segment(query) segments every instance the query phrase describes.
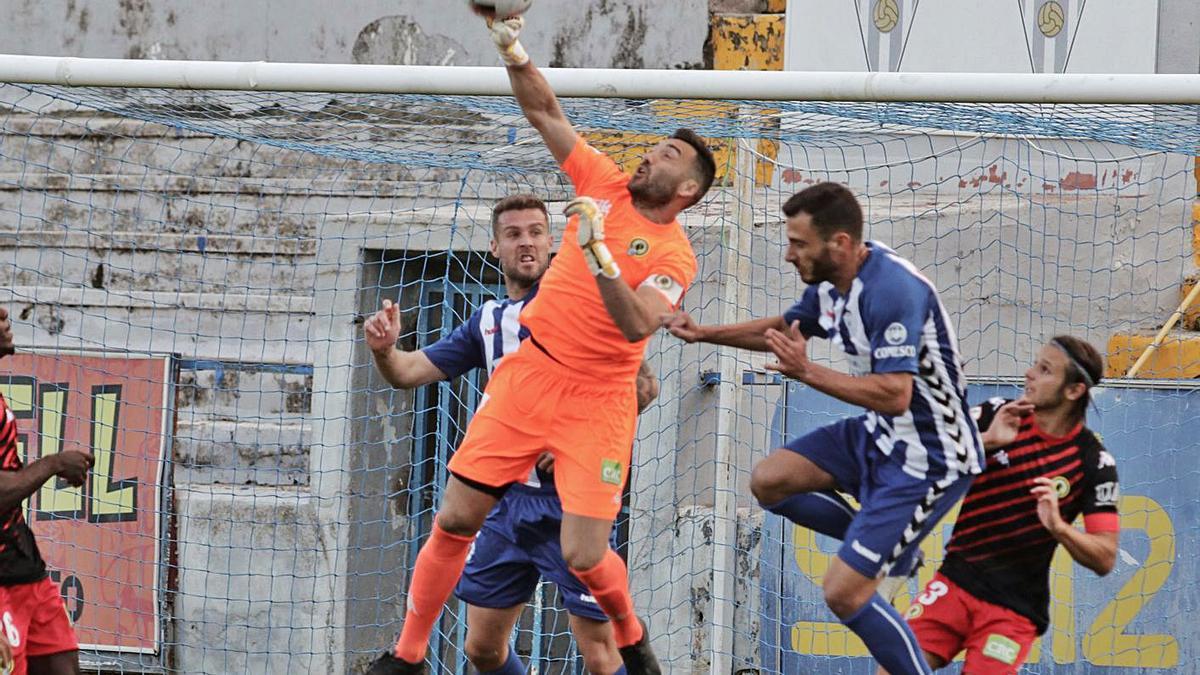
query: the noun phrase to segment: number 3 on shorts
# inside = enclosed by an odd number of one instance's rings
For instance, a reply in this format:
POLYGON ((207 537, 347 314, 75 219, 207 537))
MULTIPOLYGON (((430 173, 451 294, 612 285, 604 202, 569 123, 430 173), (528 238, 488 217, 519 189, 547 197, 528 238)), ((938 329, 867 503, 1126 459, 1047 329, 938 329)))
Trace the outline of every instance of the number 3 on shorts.
POLYGON ((921 605, 930 606, 935 603, 938 599, 948 594, 949 590, 948 586, 943 582, 934 580, 930 583, 925 592, 918 596, 916 599, 921 605))

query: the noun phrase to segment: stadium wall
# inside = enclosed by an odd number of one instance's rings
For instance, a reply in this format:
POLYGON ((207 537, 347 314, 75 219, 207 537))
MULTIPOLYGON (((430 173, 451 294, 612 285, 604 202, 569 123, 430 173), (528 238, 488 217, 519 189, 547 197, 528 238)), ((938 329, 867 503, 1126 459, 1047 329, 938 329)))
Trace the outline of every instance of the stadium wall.
MULTIPOLYGON (((394 63, 412 65, 494 65, 497 57, 482 25, 471 20, 463 1, 427 0, 349 0, 338 3, 336 11, 320 0, 252 0, 201 5, 183 0, 126 0, 98 3, 69 0, 13 0, 8 21, 0 29, 6 53, 117 58, 344 63, 394 63)), ((568 67, 663 68, 702 68, 708 28, 708 0, 675 0, 667 4, 650 0, 624 0, 602 3, 557 2, 550 0, 537 5, 538 16, 522 34, 522 41, 539 63, 568 67), (669 25, 672 31, 654 30, 669 25)))

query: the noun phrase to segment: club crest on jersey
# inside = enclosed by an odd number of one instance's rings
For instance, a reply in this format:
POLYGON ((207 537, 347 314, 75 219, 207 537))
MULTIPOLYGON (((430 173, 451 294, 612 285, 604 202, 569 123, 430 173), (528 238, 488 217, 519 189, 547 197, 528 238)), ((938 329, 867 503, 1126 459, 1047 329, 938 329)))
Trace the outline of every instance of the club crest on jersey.
POLYGON ((1069 480, 1063 476, 1057 476, 1052 479, 1052 484, 1056 494, 1061 499, 1066 498, 1070 491, 1071 486, 1069 480))
POLYGON ((601 472, 601 481, 605 483, 616 485, 621 485, 622 466, 620 462, 614 460, 606 459, 602 461, 601 472))
POLYGON ((645 255, 649 252, 650 248, 649 242, 645 239, 641 238, 636 238, 631 241, 627 251, 627 254, 634 257, 640 257, 645 255))
POLYGON ((901 322, 892 322, 885 330, 884 338, 889 345, 899 345, 907 339, 907 329, 901 322))

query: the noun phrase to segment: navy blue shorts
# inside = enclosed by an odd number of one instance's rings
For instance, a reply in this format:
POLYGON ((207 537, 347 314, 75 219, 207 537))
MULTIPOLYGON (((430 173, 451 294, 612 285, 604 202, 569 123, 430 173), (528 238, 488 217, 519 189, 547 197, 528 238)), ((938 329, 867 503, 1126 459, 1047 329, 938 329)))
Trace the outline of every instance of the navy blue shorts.
POLYGON ((562 508, 556 493, 541 494, 527 490, 520 486, 513 486, 488 517, 472 546, 464 571, 455 592, 456 597, 473 606, 500 609, 523 605, 530 600, 541 577, 556 584, 562 603, 571 615, 606 622, 608 618, 589 593, 587 588, 569 569, 563 557, 560 540, 562 508))
POLYGON ((843 420, 817 429, 788 443, 787 449, 802 455, 833 476, 841 490, 855 497, 861 505, 848 530, 837 556, 868 579, 891 569, 905 570, 912 566, 921 541, 965 494, 974 476, 963 475, 952 481, 921 479, 904 472, 901 462, 879 451, 861 416, 843 420), (896 548, 911 523, 916 533, 897 553, 896 548))

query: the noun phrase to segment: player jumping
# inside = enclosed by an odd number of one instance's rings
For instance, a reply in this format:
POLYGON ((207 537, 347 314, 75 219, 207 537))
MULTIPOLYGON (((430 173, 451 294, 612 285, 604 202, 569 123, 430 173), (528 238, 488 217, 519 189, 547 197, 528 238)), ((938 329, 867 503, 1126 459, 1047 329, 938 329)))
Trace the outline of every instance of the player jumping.
POLYGON ((643 625, 634 612, 625 564, 607 545, 628 470, 636 423, 635 381, 648 337, 660 327, 661 316, 677 308, 698 264, 676 214, 703 198, 715 175, 715 163, 703 140, 689 130, 680 130, 648 151, 632 178, 581 139, 563 113, 551 88, 516 40, 523 23, 521 17, 488 22, 521 108, 576 188, 564 241, 540 285, 537 301, 524 308, 520 318, 531 336, 496 369, 460 446, 450 462, 451 477, 429 539, 416 560, 402 632, 395 648, 375 662, 372 673, 421 673, 432 628, 462 569, 476 531, 510 484, 524 480, 544 450, 555 457, 555 482, 564 512, 561 536, 563 558, 609 617, 623 661, 631 674, 660 672, 643 625))
MULTIPOLYGON (((454 594, 468 604, 465 654, 482 674, 521 675, 526 670, 507 639, 541 577, 554 581, 570 617, 570 626, 588 672, 603 675, 625 672, 607 617, 563 560, 559 538, 562 509, 550 470, 544 460, 526 482, 512 486, 484 523, 454 594)), ((499 201, 493 209, 491 252, 500 262, 508 299, 488 301, 462 325, 423 351, 405 352, 395 347, 401 328, 398 306, 385 299, 382 309, 365 322, 364 333, 382 376, 394 386, 407 389, 457 377, 479 367, 491 373, 506 352, 514 350, 530 334, 516 319, 522 308, 536 298, 538 284, 549 263, 552 240, 545 203, 531 195, 514 195, 499 201)), ((657 381, 644 364, 638 375, 638 407, 641 411, 657 396, 657 381)))
POLYGON ((823 580, 824 598, 835 615, 862 639, 878 662, 893 673, 930 673, 914 636, 895 609, 875 592, 882 577, 895 570, 905 575, 915 565, 918 543, 968 489, 972 475, 979 472, 980 439, 965 402, 965 383, 953 328, 933 286, 907 261, 882 244, 862 240, 863 215, 855 196, 842 185, 822 182, 793 195, 782 207, 787 218, 788 260, 808 285, 801 300, 783 315, 727 326, 699 326, 684 312, 668 320, 671 332, 688 342, 700 341, 774 353, 778 362, 766 366, 836 398, 868 409, 863 415, 822 427, 794 440, 755 465, 750 488, 763 507, 811 529, 844 541, 823 580), (806 354, 806 337, 828 338, 847 354, 851 376, 810 362, 806 354), (834 488, 856 496, 862 507, 856 513, 834 488))
POLYGON ((993 399, 974 409, 987 451, 987 466, 966 495, 940 570, 911 605, 907 618, 934 670, 947 665, 960 651, 967 651, 963 672, 973 675, 1008 675, 1017 673, 1036 637, 1046 632, 1049 621, 1049 572, 1054 551, 1060 543, 1076 562, 1103 576, 1113 569, 1118 551, 1119 523, 1117 508, 1119 493, 1116 462, 1085 423, 1091 389, 1102 380, 1103 359, 1093 345, 1072 336, 1058 336, 1043 346, 1025 376, 1025 394, 1016 401, 993 399), (1080 531, 1071 524, 1082 513, 1086 531, 1080 531))
MULTIPOLYGON (((77 640, 57 585, 51 582, 31 529, 24 518, 22 504, 48 480, 59 476, 75 487, 82 486, 94 461, 90 453, 65 449, 24 465, 18 453, 16 420, 5 399, 0 395, 0 589, 7 601, 0 623, 11 649, 14 675, 74 675, 80 672, 77 640)), ((12 332, 7 310, 0 308, 0 357, 13 353, 12 332)))

